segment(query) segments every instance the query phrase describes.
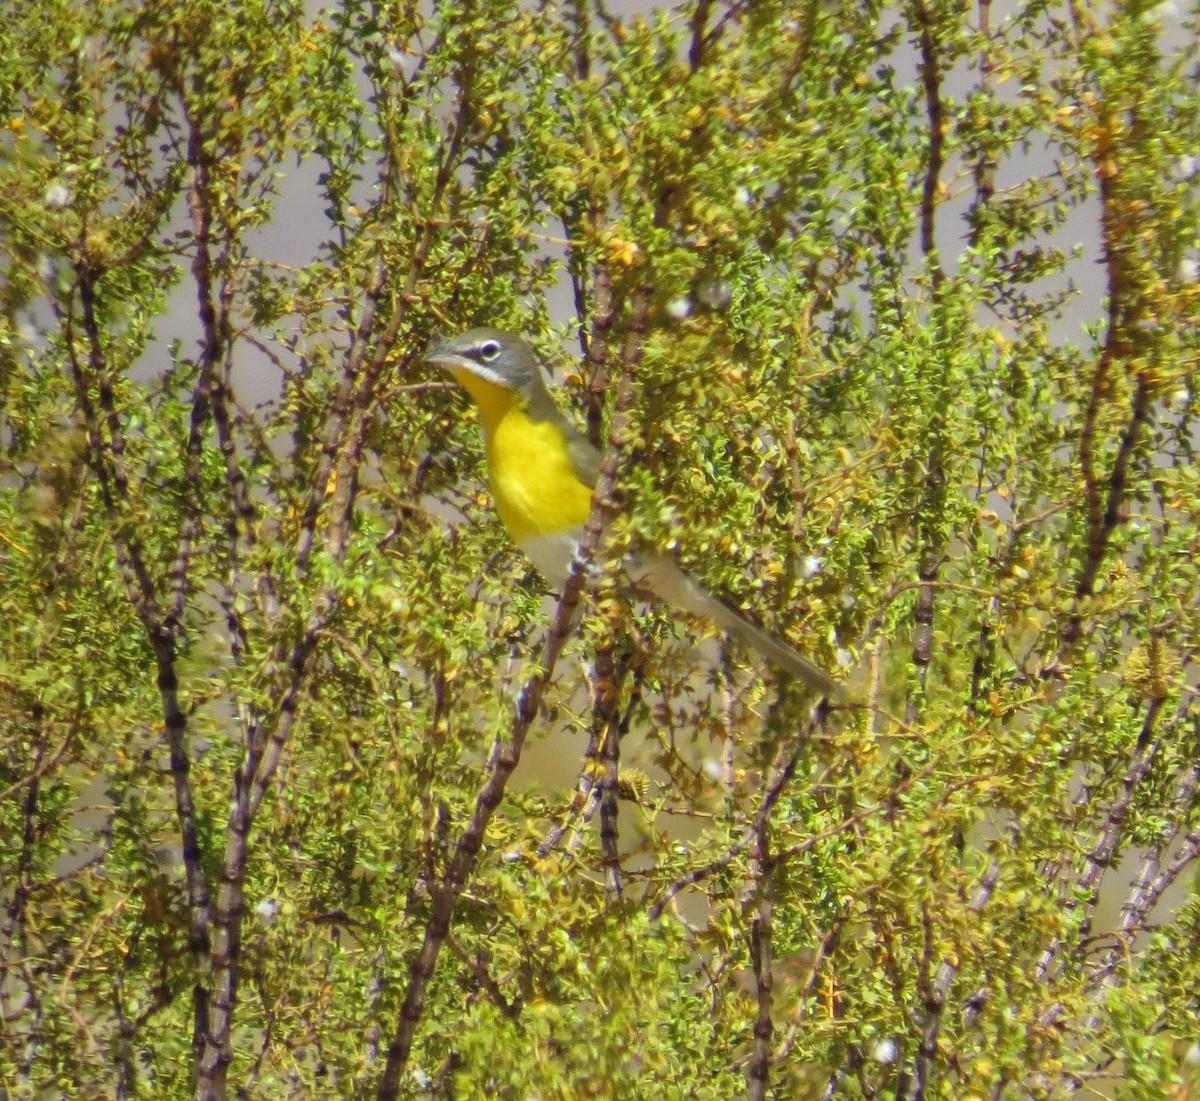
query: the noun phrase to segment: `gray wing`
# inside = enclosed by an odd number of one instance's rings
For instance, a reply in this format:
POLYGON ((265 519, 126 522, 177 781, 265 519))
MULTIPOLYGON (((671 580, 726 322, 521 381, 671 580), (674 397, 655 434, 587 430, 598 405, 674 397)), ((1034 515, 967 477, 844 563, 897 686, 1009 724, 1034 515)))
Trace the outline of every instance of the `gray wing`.
POLYGON ((566 425, 564 429, 570 459, 575 472, 579 479, 588 486, 594 488, 598 479, 602 457, 601 453, 587 440, 586 436, 572 425, 566 425))

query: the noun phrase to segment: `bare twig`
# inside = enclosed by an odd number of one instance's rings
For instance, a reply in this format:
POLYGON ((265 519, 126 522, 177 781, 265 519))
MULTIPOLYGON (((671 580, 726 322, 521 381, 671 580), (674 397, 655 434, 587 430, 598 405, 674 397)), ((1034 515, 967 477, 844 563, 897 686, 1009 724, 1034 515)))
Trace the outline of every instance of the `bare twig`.
POLYGON ((20 810, 21 838, 19 854, 4 889, 6 898, 3 920, 0 924, 0 1006, 3 1010, 5 1024, 14 1016, 10 1002, 11 993, 16 984, 11 977, 14 955, 19 953, 18 968, 26 994, 24 1013, 33 1010, 34 1024, 25 1031, 26 1050, 19 1061, 19 1075, 23 1079, 32 1068, 40 1040, 36 1022, 40 1015, 39 987, 33 980, 25 962, 29 954, 27 939, 27 905, 36 850, 40 801, 40 770, 46 747, 41 706, 35 704, 30 718, 39 732, 35 742, 33 777, 27 784, 20 810))

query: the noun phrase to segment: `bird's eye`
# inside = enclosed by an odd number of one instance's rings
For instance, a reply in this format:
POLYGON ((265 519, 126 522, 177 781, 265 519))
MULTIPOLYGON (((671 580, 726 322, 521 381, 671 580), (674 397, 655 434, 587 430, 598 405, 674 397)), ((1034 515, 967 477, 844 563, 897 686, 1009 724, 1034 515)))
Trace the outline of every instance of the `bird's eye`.
POLYGON ((480 346, 479 351, 480 358, 485 361, 490 362, 494 360, 500 355, 501 350, 500 343, 490 340, 485 342, 480 346))

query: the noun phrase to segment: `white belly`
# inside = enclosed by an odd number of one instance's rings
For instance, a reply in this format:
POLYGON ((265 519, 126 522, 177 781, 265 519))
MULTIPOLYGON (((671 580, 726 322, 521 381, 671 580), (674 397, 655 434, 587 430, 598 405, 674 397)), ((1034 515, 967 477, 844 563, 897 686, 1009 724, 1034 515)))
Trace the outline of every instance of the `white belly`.
POLYGON ((566 580, 572 558, 575 553, 581 533, 579 528, 553 535, 532 537, 521 542, 520 548, 538 570, 551 588, 560 589, 566 580))

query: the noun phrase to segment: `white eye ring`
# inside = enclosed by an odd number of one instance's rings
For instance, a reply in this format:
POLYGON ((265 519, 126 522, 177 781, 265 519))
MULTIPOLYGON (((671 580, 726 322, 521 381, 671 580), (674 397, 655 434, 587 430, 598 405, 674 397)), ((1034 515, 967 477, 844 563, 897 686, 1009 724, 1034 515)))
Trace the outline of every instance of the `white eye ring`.
POLYGON ((481 359, 489 362, 494 360, 500 355, 501 347, 499 343, 495 341, 490 340, 480 345, 479 354, 481 359))

